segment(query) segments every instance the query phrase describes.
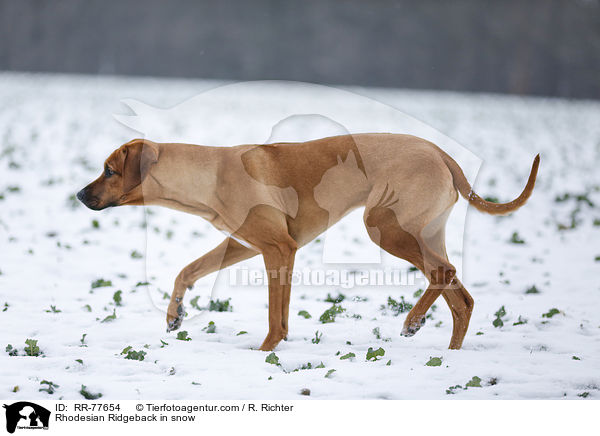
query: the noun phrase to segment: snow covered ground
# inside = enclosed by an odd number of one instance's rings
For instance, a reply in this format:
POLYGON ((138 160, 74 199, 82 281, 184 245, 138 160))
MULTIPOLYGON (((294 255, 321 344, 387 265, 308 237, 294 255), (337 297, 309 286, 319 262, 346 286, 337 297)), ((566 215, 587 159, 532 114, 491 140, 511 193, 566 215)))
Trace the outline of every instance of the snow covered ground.
MULTIPOLYGON (((348 92, 286 83, 251 85, 241 91, 195 101, 197 124, 189 119, 180 125, 183 102, 219 84, 207 81, 12 74, 2 73, 0 82, 0 347, 14 347, 0 354, 0 397, 11 400, 80 399, 82 386, 105 399, 580 399, 600 398, 600 174, 600 102, 399 90, 351 89, 352 95, 363 96, 346 105, 348 92), (461 198, 448 233, 450 261, 462 266, 463 282, 475 299, 475 309, 462 351, 447 350, 453 324, 444 300, 440 298, 425 327, 412 338, 400 337, 405 312, 396 316, 387 298, 414 303, 424 280, 411 274, 414 284, 355 286, 299 283, 292 292, 289 340, 276 348, 279 365, 266 362, 268 354, 257 350, 267 331, 267 293, 265 284, 243 284, 244 275, 262 270, 261 258, 254 258, 220 274, 205 278, 185 296, 188 316, 181 328, 191 340, 177 340, 178 332, 165 333, 164 311, 175 275, 184 265, 215 246, 223 236, 199 218, 157 208, 117 208, 99 212, 90 211, 74 200, 74 193, 99 175, 104 158, 118 145, 142 134, 157 140, 191 137, 208 144, 234 144, 246 138, 297 140, 343 130, 405 131, 413 128, 440 140, 462 156, 455 156, 473 178, 483 160, 474 188, 481 195, 507 201, 517 196, 524 185, 534 154, 542 153, 537 186, 528 204, 512 216, 497 218, 468 209, 463 244, 461 219, 466 205, 461 198), (274 126, 270 135, 253 131, 247 117, 279 108, 269 120, 295 113, 300 100, 308 106, 319 101, 322 118, 309 115, 274 126), (345 310, 333 323, 320 323, 319 316, 333 304, 324 300, 342 293, 345 310), (210 294, 221 301, 229 300, 232 311, 206 311, 210 294), (393 117, 371 98, 423 122, 393 117), (119 100, 126 98, 139 117, 114 119, 113 114, 133 115, 119 100), (377 361, 366 361, 368 347, 386 350, 377 361), (44 380, 57 385, 53 394, 41 390, 44 380), (41 356, 33 357, 38 351, 24 342, 35 339, 41 356), (440 366, 426 366, 433 356, 441 359, 440 366), (155 115, 151 106, 174 109, 155 115), (304 388, 310 389, 309 397, 299 394, 304 388), (213 321, 215 333, 205 328, 213 321), (310 319, 296 314, 307 311, 310 319)), ((393 267, 406 277, 409 264, 382 254, 381 265, 370 263, 381 254, 369 242, 358 210, 297 254, 296 271, 334 269, 349 272, 393 267)))

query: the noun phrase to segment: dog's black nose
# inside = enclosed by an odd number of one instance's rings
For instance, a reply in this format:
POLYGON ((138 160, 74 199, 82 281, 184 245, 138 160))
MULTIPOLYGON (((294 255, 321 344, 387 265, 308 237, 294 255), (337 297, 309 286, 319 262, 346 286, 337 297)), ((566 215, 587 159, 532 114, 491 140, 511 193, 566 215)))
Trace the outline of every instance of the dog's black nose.
POLYGON ((82 202, 84 202, 86 196, 85 189, 85 188, 81 190, 76 194, 77 199, 82 202))

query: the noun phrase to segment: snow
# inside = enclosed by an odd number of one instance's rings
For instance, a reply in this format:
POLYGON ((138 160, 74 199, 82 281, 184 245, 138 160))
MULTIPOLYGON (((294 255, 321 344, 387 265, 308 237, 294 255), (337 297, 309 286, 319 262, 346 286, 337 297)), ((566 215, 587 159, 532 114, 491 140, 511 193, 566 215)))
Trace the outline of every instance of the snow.
POLYGON ((0 397, 12 400, 79 399, 82 385, 108 399, 566 399, 598 398, 600 386, 600 294, 599 273, 600 195, 600 102, 419 91, 372 89, 339 89, 283 82, 229 85, 206 81, 1 73, 0 78, 0 236, 0 346, 14 345, 20 356, 0 352, 0 397), (123 207, 93 213, 69 197, 99 175, 103 161, 115 147, 143 134, 155 140, 195 139, 197 143, 219 145, 276 140, 296 141, 345 131, 387 131, 419 133, 446 148, 463 167, 477 194, 509 201, 518 195, 525 184, 534 155, 542 153, 537 185, 527 205, 509 217, 492 217, 468 208, 463 236, 466 201, 460 199, 448 227, 449 255, 476 303, 463 350, 447 350, 453 322, 442 298, 425 326, 412 338, 400 337, 404 315, 381 309, 390 297, 415 303, 414 291, 425 286, 422 277, 407 273, 409 264, 381 253, 368 239, 358 210, 298 252, 295 268, 300 273, 342 271, 347 281, 336 284, 300 282, 292 290, 289 338, 275 349, 280 366, 264 362, 268 354, 257 350, 267 331, 267 291, 263 280, 246 283, 244 277, 260 277, 263 261, 258 257, 203 279, 185 296, 188 315, 180 330, 187 331, 191 341, 176 340, 177 332, 165 333, 165 311, 173 280, 181 268, 219 243, 224 236, 199 218, 164 209, 123 207), (352 286, 356 272, 377 270, 401 271, 404 284, 352 286), (321 324, 318 317, 332 304, 323 300, 329 295, 345 294, 344 311, 333 323, 321 324), (196 295, 202 308, 211 297, 230 301, 232 312, 199 311, 189 303, 196 295), (44 357, 24 356, 27 338, 36 339, 44 357), (125 359, 121 352, 126 347, 147 352, 143 361, 125 359), (385 348, 385 355, 379 361, 365 361, 368 348, 385 348), (60 385, 53 395, 39 391, 42 379, 60 385), (494 327, 495 314, 504 305, 503 327, 494 327), (92 281, 111 280, 112 286, 91 288, 92 281), (425 366, 431 357, 442 357, 442 366, 425 366), (217 325, 215 334, 202 331, 211 320, 217 325), (463 388, 476 375, 483 386, 463 388), (122 304, 116 307, 112 294, 121 289, 122 304), (322 368, 292 371, 309 362, 322 368), (311 342, 316 330, 323 334, 318 345, 311 342), (550 318, 541 316, 554 307, 560 312, 550 318), (101 323, 114 309, 117 319, 101 323), (312 315, 309 319, 296 315, 303 309, 312 315), (299 395, 303 387, 311 390, 311 396, 299 395), (525 294, 535 284, 539 294, 525 294), (460 384, 451 396, 445 390, 460 384), (352 351, 354 359, 339 359, 352 351), (555 201, 567 192, 571 198, 555 201), (528 323, 514 325, 520 317, 528 323))

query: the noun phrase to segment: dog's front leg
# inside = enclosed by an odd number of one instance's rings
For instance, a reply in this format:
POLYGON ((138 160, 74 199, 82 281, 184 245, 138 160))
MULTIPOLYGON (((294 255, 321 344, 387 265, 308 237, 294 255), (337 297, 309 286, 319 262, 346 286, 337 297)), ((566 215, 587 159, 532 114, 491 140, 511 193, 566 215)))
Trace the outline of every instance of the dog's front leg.
POLYGON ((209 274, 254 256, 258 254, 258 252, 244 246, 232 238, 228 238, 215 248, 198 259, 186 266, 177 276, 167 312, 167 331, 177 330, 181 325, 185 312, 183 306, 183 300, 186 290, 191 288, 196 281, 209 274))
POLYGON ((263 250, 263 255, 269 281, 268 285, 269 289, 269 306, 268 310, 269 330, 267 335, 260 348, 263 351, 269 351, 274 349, 280 341, 287 336, 290 295, 291 291, 291 280, 297 244, 290 238, 284 242, 270 245, 263 250))

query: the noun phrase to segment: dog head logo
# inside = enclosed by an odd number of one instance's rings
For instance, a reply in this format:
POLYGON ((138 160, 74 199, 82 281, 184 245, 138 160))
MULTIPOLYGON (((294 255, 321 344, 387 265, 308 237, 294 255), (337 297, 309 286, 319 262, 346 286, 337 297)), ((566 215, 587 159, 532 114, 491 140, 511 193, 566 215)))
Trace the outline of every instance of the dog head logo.
POLYGON ((48 429, 50 416, 51 412, 43 407, 31 402, 18 402, 10 405, 4 405, 6 417, 6 428, 9 433, 14 433, 17 428, 22 429, 48 429))

